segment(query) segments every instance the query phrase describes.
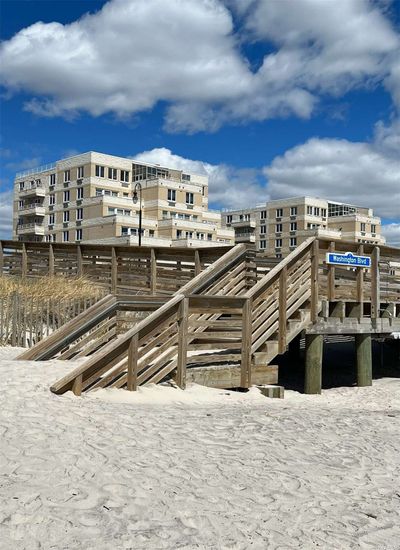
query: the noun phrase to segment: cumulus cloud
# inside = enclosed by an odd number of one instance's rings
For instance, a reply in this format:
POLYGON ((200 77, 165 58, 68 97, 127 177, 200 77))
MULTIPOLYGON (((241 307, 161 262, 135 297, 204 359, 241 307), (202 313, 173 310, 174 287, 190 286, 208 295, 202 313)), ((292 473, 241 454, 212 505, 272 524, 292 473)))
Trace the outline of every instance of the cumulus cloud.
POLYGON ((400 161, 398 145, 400 141, 400 123, 395 121, 391 126, 377 125, 374 141, 368 142, 353 142, 343 139, 324 139, 312 138, 305 143, 286 151, 284 155, 276 157, 263 171, 268 180, 268 188, 272 198, 278 198, 301 195, 318 196, 348 203, 373 207, 378 215, 391 219, 398 219, 400 215, 400 161))
POLYGON ((139 161, 159 164, 168 167, 203 175, 209 176, 209 198, 210 204, 216 207, 233 208, 240 208, 253 205, 257 203, 264 202, 268 199, 267 191, 264 185, 261 184, 258 178, 259 174, 256 169, 240 169, 224 164, 216 165, 199 160, 192 160, 172 153, 170 149, 164 148, 158 148, 147 151, 135 155, 134 158, 139 161))
POLYGON ((0 191, 0 239, 11 239, 12 235, 12 225, 13 203, 13 193, 11 189, 7 191, 0 191))
POLYGON ((387 240, 387 244, 395 246, 400 247, 400 223, 392 223, 390 224, 384 224, 382 227, 382 232, 384 236, 385 236, 387 240))
POLYGON ((287 3, 267 0, 161 0, 110 0, 101 10, 67 25, 38 22, 22 30, 0 46, 0 62, 2 66, 2 82, 9 92, 26 91, 34 95, 24 107, 39 116, 62 116, 73 118, 83 110, 94 116, 110 113, 125 117, 148 110, 161 101, 166 103, 165 127, 170 131, 214 131, 227 122, 239 122, 291 115, 306 118, 311 115, 321 93, 340 94, 356 86, 366 86, 382 80, 395 99, 400 102, 399 38, 380 4, 366 0, 347 0, 338 7, 336 3, 317 0, 296 0, 287 10, 287 3), (265 56, 260 69, 253 71, 240 49, 241 40, 262 42, 275 50, 265 56), (236 8, 239 19, 238 29, 234 28, 232 14, 236 8))

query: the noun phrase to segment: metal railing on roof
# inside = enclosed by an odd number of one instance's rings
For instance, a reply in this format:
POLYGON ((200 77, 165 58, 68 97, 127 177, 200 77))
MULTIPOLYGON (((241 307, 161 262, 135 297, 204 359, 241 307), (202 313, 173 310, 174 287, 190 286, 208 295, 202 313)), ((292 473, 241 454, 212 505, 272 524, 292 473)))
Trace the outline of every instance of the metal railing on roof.
POLYGON ((16 173, 16 178, 20 178, 39 173, 46 171, 55 169, 56 168, 56 164, 55 162, 53 163, 47 164, 27 170, 19 172, 16 173))

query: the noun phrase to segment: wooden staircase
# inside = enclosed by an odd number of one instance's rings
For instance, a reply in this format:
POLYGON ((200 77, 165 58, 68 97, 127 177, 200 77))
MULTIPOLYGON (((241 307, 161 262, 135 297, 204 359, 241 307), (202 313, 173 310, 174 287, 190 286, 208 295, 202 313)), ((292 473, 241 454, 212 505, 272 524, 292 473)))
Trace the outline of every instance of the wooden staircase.
MULTIPOLYGON (((312 237, 304 242, 282 261, 259 268, 254 250, 243 244, 234 247, 183 286, 173 296, 108 296, 19 358, 41 360, 57 357, 65 359, 87 356, 87 360, 52 386, 50 390, 59 395, 71 389, 76 395, 99 388, 113 387, 134 390, 141 386, 173 378, 181 388, 185 388, 187 375, 191 381, 201 380, 206 369, 229 369, 237 374, 232 379, 231 385, 246 388, 263 380, 269 383, 277 382, 277 369, 271 365, 278 355, 285 353, 289 344, 301 333, 321 322, 321 305, 335 293, 335 272, 324 261, 324 252, 332 245, 312 237), (149 315, 121 334, 116 333, 115 316, 120 308, 133 311, 148 311, 149 315)), ((376 278, 372 269, 371 283, 363 277, 363 298, 369 285, 369 292, 376 305, 370 311, 379 310, 379 293, 376 289, 376 278)), ((355 280, 351 271, 342 270, 343 276, 340 281, 348 291, 348 281, 354 280, 359 294, 360 290, 359 274, 355 280)), ((395 299, 400 298, 400 289, 396 287, 395 299)))

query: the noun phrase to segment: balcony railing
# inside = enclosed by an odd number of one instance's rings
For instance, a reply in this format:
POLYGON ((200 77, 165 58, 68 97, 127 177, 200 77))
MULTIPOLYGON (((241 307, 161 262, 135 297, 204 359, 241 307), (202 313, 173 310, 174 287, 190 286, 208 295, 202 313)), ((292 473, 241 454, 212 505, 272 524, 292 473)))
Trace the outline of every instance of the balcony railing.
POLYGON ((43 225, 36 223, 29 223, 25 224, 21 224, 17 226, 17 233, 20 234, 31 234, 44 235, 44 231, 45 231, 44 225, 43 225))
POLYGON ((20 216, 29 215, 33 215, 44 216, 45 214, 45 208, 42 206, 34 204, 30 205, 19 206, 18 210, 18 215, 20 216))

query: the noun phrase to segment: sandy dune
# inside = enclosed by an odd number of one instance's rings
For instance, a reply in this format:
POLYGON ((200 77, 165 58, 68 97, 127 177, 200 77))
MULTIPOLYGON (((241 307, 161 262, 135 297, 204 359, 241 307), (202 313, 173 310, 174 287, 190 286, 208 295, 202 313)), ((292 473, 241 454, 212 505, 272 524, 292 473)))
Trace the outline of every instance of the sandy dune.
POLYGON ((59 398, 49 392, 48 385, 71 368, 71 363, 53 362, 40 363, 11 361, 17 350, 3 349, 0 356, 0 439, 0 547, 5 550, 22 549, 250 549, 336 549, 400 550, 400 379, 375 380, 373 388, 348 388, 328 390, 321 396, 305 396, 289 391, 283 401, 264 399, 257 391, 240 394, 194 387, 183 397, 181 390, 151 388, 133 395, 119 390, 104 391, 97 395, 78 398, 68 395, 59 398))

